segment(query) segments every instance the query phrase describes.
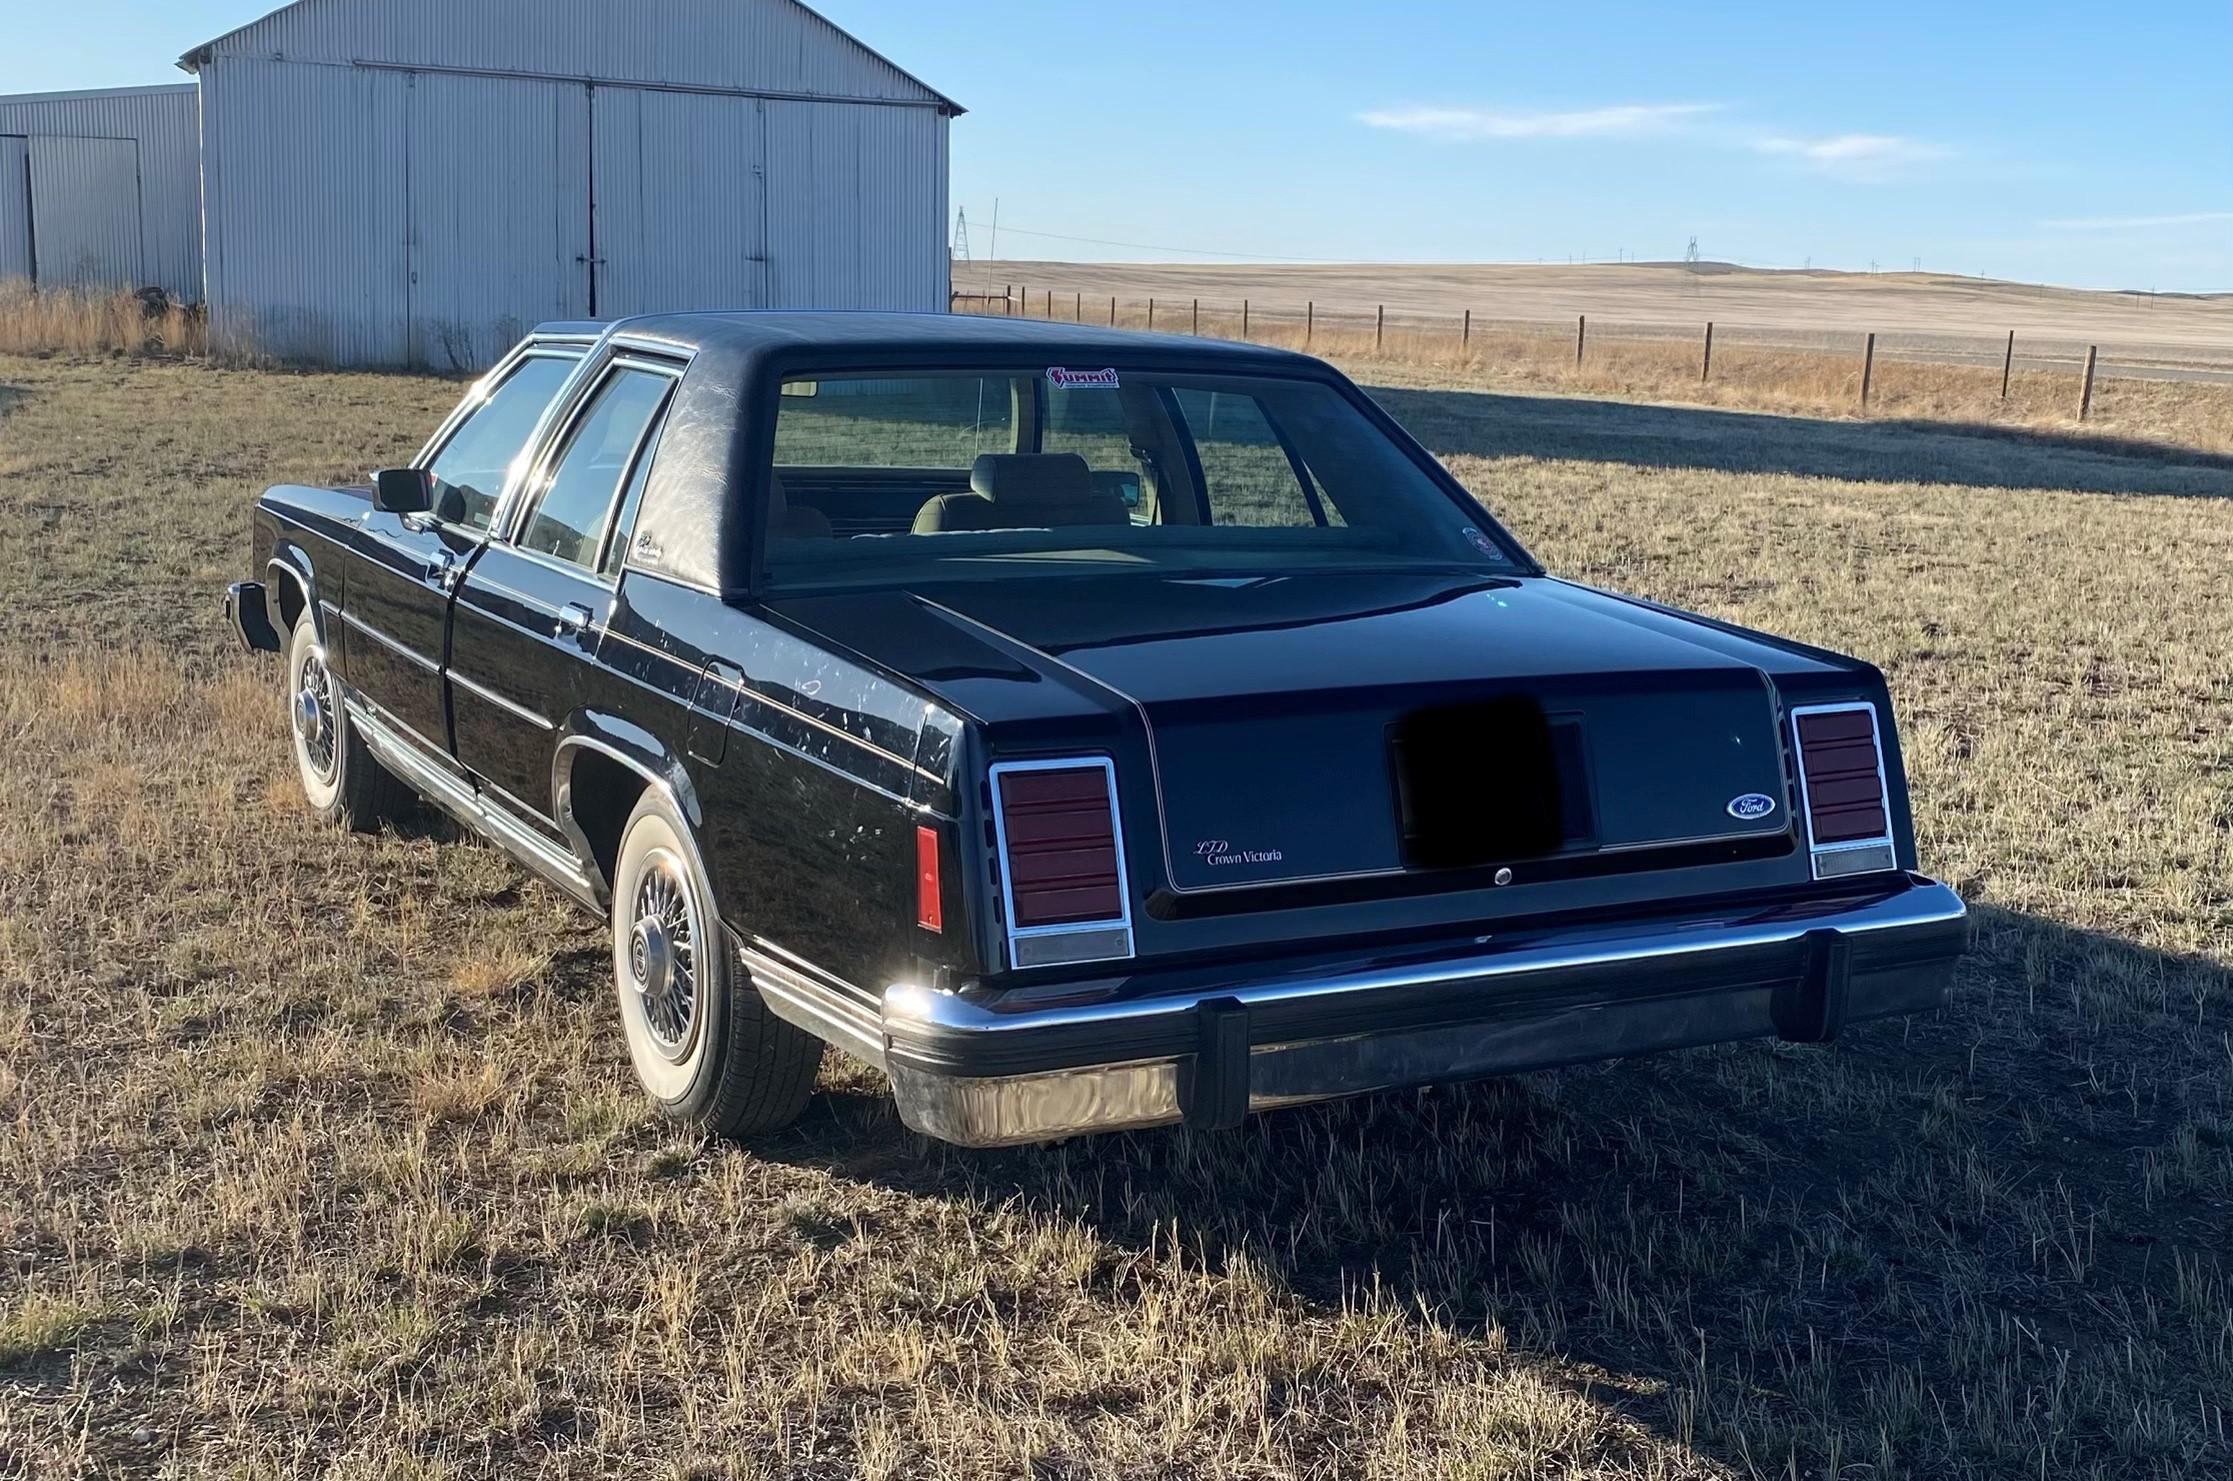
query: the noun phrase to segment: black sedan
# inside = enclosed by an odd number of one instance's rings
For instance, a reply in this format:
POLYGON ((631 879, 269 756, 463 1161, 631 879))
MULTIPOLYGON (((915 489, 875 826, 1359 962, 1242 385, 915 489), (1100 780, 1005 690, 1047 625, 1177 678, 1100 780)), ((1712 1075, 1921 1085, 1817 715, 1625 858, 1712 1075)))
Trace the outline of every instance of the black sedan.
POLYGON ((415 460, 358 488, 274 487, 254 509, 253 576, 227 595, 244 640, 281 653, 301 784, 322 817, 369 829, 417 792, 611 920, 616 998, 638 1076, 662 1110, 738 1136, 782 1126, 802 1110, 825 1042, 885 1069, 909 1126, 979 1146, 1180 1122, 1218 1128, 1272 1106, 1752 1036, 1827 1041, 1847 1022, 1938 1007, 1966 934, 1961 900, 1917 871, 1901 758, 1882 676, 1863 662, 1550 577, 1433 459, 1339 373, 1305 356, 1240 344, 945 316, 731 313, 543 327, 479 382, 415 460))

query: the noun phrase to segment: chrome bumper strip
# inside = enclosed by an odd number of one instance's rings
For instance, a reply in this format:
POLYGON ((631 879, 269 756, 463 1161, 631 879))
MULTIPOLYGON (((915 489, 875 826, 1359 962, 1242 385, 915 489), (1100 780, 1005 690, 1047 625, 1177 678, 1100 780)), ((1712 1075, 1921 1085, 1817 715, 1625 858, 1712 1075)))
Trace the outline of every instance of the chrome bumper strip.
POLYGON ((966 1145, 998 1145, 1181 1121, 1228 1125, 1243 1111, 1772 1033, 1805 1040, 1832 1038, 1841 1022, 1938 1007, 1966 938, 1965 906, 1946 886, 1911 875, 1889 894, 1525 936, 1451 956, 1204 985, 1117 1001, 1002 1013, 994 1005, 906 984, 889 988, 881 1001, 886 1063, 904 1119, 918 1130, 966 1145))

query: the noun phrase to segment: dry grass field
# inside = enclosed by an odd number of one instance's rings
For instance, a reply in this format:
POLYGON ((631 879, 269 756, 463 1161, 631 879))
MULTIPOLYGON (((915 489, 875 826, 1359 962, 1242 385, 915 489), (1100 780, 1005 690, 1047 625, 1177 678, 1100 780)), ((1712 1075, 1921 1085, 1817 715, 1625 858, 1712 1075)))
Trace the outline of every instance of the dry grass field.
POLYGON ((831 1061, 803 1125, 751 1147, 711 1144, 651 1120, 627 1073, 598 929, 498 855, 429 820, 362 841, 314 827, 297 804, 272 664, 230 651, 214 597, 244 562, 246 506, 264 481, 353 475, 414 445, 458 388, 428 379, 222 371, 175 363, 0 356, 0 1475, 863 1477, 2224 1477, 2233 1450, 2233 464, 2036 437, 1491 393, 1415 384, 1379 394, 1561 571, 1859 652, 1885 666, 1904 717, 1925 861, 1975 903, 1978 944, 1944 1016, 1868 1026, 1827 1050, 1759 1043, 1268 1116, 1223 1137, 1159 1131, 993 1155, 927 1145, 899 1127, 875 1076, 831 1061))
POLYGON ((2016 330, 2020 362, 2058 363, 2065 371, 2081 361, 2087 344, 2098 344, 2106 360, 2132 369, 2233 371, 2233 293, 2194 295, 2102 292, 1924 272, 1869 273, 1743 269, 1720 263, 1631 263, 1623 265, 1427 264, 1088 263, 1003 260, 953 266, 956 291, 999 294, 1012 285, 1028 289, 1032 313, 1042 314, 1050 291, 1057 315, 1067 315, 1079 295, 1104 316, 1111 295, 1136 312, 1154 296, 1167 314, 1185 314, 1194 298, 1208 310, 1236 310, 1244 296, 1267 318, 1300 320, 1306 302, 1316 301, 1322 321, 1353 328, 1384 304, 1393 323, 1429 321, 1450 331, 1467 309, 1479 324, 1559 323, 1570 331, 1578 313, 1618 333, 1695 335, 1709 319, 1725 334, 1784 349, 1854 348, 1868 331, 1880 334, 1879 354, 1988 359, 1997 376, 2005 335, 2016 330))

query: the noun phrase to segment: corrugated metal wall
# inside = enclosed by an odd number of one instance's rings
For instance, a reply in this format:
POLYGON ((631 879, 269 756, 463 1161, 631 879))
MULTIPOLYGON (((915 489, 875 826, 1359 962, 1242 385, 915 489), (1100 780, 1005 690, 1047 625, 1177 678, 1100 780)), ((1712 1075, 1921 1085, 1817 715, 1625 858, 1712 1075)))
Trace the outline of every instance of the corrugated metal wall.
POLYGON ((341 365, 410 364, 410 271, 407 223, 409 77, 399 72, 295 66, 267 60, 227 57, 201 70, 208 295, 213 343, 222 350, 341 365))
POLYGON ((25 140, 21 146, 0 145, 0 194, 13 198, 0 203, 0 276, 28 275, 28 264, 12 274, 7 264, 28 245, 38 245, 41 280, 150 284, 186 300, 202 294, 199 145, 196 87, 191 83, 178 86, 0 97, 0 134, 25 140), (27 168, 32 202, 27 212, 20 195, 26 177, 18 168, 27 168), (40 139, 112 141, 104 144, 39 143, 40 139), (33 240, 27 244, 19 219, 27 213, 33 240))
POLYGON ((33 269, 32 228, 27 137, 0 134, 0 283, 29 280, 33 269))
POLYGON ((422 28, 435 24, 420 1, 313 0, 215 45, 201 61, 210 304, 214 339, 227 350, 348 365, 413 364, 448 370, 485 367, 535 321, 703 308, 784 307, 943 309, 946 305, 947 104, 787 0, 681 0, 642 11, 610 0, 566 0, 533 8, 539 24, 488 29, 512 0, 440 9, 458 30, 443 69, 300 62, 296 47, 415 57, 387 28, 431 49, 422 28), (834 75, 854 86, 910 90, 902 103, 820 100, 450 70, 467 62, 532 70, 598 65, 600 76, 666 58, 689 78, 754 76, 793 90, 834 75), (765 55, 682 58, 686 39, 756 35, 739 15, 786 40, 785 70, 765 55), (629 35, 615 58, 548 51, 553 34, 629 35), (290 58, 234 53, 246 44, 290 58))
POLYGON ((945 99, 803 5, 782 0, 473 0, 306 0, 275 12, 210 44, 211 54, 276 57, 298 62, 460 68, 690 87, 945 104, 945 99))

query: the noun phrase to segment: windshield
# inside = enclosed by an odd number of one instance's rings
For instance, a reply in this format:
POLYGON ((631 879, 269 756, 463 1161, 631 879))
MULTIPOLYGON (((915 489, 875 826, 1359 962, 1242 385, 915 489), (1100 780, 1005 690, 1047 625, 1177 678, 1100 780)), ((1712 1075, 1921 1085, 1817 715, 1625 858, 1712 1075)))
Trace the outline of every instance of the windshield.
POLYGON ((1332 385, 1312 380, 1073 366, 987 372, 856 375, 785 381, 775 423, 768 575, 775 589, 1127 570, 1253 573, 1333 568, 1450 567, 1510 572, 1516 561, 1483 513, 1448 490, 1332 385))

